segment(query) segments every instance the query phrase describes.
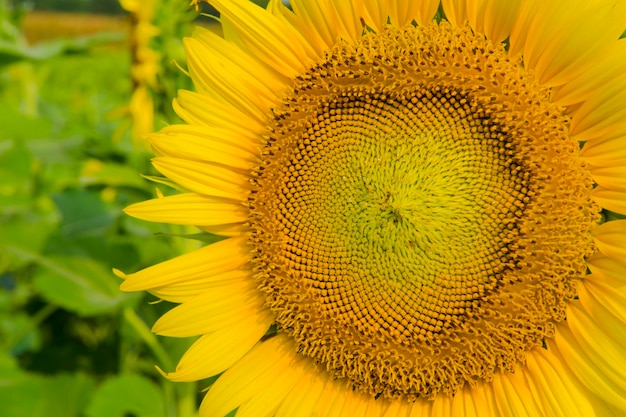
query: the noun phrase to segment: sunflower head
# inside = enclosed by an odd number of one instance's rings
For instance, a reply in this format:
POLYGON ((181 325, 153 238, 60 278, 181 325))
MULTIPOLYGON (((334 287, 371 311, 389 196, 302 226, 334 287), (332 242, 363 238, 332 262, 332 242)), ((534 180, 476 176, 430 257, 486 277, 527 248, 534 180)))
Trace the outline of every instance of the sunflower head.
POLYGON ((626 121, 626 43, 618 39, 626 24, 626 5, 615 1, 583 2, 573 10, 569 2, 444 1, 434 21, 440 1, 292 1, 292 11, 275 0, 264 10, 244 0, 210 1, 220 11, 224 38, 200 28, 186 43, 190 74, 198 92, 181 92, 174 107, 187 124, 171 126, 152 136, 156 168, 189 192, 133 205, 127 213, 148 220, 193 225, 227 239, 123 278, 125 290, 147 290, 164 299, 181 303, 155 324, 157 333, 174 336, 202 335, 168 378, 191 381, 226 371, 210 390, 200 412, 219 416, 239 407, 238 415, 361 415, 365 416, 464 415, 473 412, 484 416, 608 415, 626 412, 624 313, 626 257, 626 220, 613 220, 626 210, 626 121))

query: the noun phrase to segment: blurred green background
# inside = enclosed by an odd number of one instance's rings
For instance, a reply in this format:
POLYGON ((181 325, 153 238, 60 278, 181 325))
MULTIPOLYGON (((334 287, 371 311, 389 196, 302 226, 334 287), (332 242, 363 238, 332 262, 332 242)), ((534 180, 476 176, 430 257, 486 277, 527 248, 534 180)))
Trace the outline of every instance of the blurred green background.
POLYGON ((211 381, 196 383, 170 383, 154 367, 173 372, 178 359, 194 340, 163 338, 150 334, 150 326, 172 306, 148 294, 125 294, 117 290, 121 280, 112 273, 113 267, 129 273, 199 247, 203 242, 193 238, 195 230, 138 221, 121 213, 124 206, 156 196, 156 187, 166 194, 174 191, 145 177, 155 175, 142 135, 178 120, 171 110, 171 101, 179 88, 191 88, 191 82, 180 68, 186 68, 181 38, 190 33, 193 24, 204 24, 186 0, 58 0, 18 1, 0 0, 0 417, 129 417, 194 416, 203 391, 211 381))

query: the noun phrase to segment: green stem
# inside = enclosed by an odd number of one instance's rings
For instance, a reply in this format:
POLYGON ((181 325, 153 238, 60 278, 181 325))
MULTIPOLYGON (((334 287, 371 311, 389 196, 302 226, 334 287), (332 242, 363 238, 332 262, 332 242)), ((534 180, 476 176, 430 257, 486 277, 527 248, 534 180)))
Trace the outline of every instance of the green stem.
POLYGON ((126 320, 146 344, 160 363, 165 369, 173 369, 173 364, 169 356, 160 343, 157 338, 150 330, 132 308, 128 307, 124 309, 123 315, 126 320))

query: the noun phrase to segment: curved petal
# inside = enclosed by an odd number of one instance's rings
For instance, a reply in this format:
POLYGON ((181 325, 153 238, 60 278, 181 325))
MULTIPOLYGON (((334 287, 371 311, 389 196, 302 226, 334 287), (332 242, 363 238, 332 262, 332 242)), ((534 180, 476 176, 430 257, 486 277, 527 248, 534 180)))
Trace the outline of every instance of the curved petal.
POLYGON ((590 166, 589 170, 595 182, 601 186, 624 193, 624 198, 626 198, 626 159, 623 164, 617 164, 613 166, 600 167, 590 166))
POLYGON ((264 309, 264 296, 257 290, 255 282, 247 275, 244 279, 225 282, 221 285, 216 285, 208 291, 198 295, 194 298, 184 302, 166 313, 154 324, 152 331, 160 335, 174 337, 188 337, 211 333, 227 327, 236 326, 245 321, 248 316, 253 315, 264 309))
POLYGON ((557 417, 588 417, 594 415, 593 406, 589 399, 589 393, 581 387, 579 383, 567 368, 562 359, 556 356, 552 351, 545 349, 535 349, 527 355, 526 372, 527 380, 537 400, 542 406, 544 414, 557 417))
MULTIPOLYGON (((276 381, 286 378, 291 380, 298 376, 303 376, 308 370, 304 365, 302 359, 297 355, 294 344, 284 335, 278 335, 260 343, 246 355, 234 364, 218 378, 206 395, 200 409, 200 414, 208 416, 223 416, 238 407, 267 391, 267 387, 276 381)), ((278 407, 283 398, 273 398, 268 408, 272 410, 278 407)))
POLYGON ((235 136, 246 139, 240 145, 253 152, 257 151, 260 144, 260 135, 266 131, 266 124, 241 111, 216 99, 186 90, 181 90, 178 94, 178 98, 173 101, 173 107, 177 115, 186 122, 193 125, 207 126, 215 130, 212 135, 216 135, 223 134, 225 138, 235 136))
POLYGON ((559 326, 554 340, 559 351, 568 367, 588 389, 607 402, 626 411, 626 349, 622 346, 617 344, 596 325, 595 321, 584 312, 577 303, 572 302, 568 308, 567 317, 567 325, 559 326))
POLYGON ((592 190, 591 195, 592 199, 599 205, 603 208, 614 212, 622 214, 626 214, 626 200, 623 192, 609 189, 599 186, 592 190))
POLYGON ((378 1, 380 0, 365 0, 366 10, 367 16, 366 23, 377 31, 383 30, 387 25, 388 22, 397 27, 402 27, 409 24, 415 20, 420 26, 431 22, 437 11, 439 4, 439 0, 424 0, 416 1, 394 0, 378 1))
MULTIPOLYGON (((205 43, 195 38, 184 38, 185 54, 188 61, 188 67, 195 86, 200 94, 222 101, 227 107, 231 106, 264 123, 270 113, 269 109, 277 103, 277 94, 266 88, 258 79, 254 78, 241 68, 240 64, 226 58, 205 43)), ((257 62, 247 64, 253 66, 261 75, 265 67, 257 62)), ((239 54, 244 55, 233 44, 230 48, 233 55, 239 54)), ((284 83, 277 83, 283 87, 284 83)), ((214 35, 219 39, 224 39, 214 35)))
POLYGON ((601 253, 610 258, 622 263, 626 262, 626 220, 617 220, 604 223, 593 230, 592 233, 597 246, 601 253))
POLYGON ((181 186, 190 191, 208 196, 221 197, 244 202, 252 189, 249 181, 249 177, 224 166, 197 161, 168 157, 157 157, 152 160, 153 166, 164 175, 181 186))
POLYGON ((496 373, 491 383, 494 394, 496 406, 499 413, 503 416, 530 417, 538 416, 544 414, 532 393, 532 386, 529 384, 524 371, 520 370, 514 373, 504 372, 496 373))
POLYGON ((592 67, 600 59, 604 58, 623 31, 626 13, 626 4, 618 1, 580 0, 574 0, 565 2, 526 1, 522 14, 513 27, 510 40, 511 47, 510 51, 514 54, 523 50, 525 66, 534 72, 541 84, 552 87, 565 84, 592 67))
POLYGON ((251 311, 249 315, 242 318, 237 326, 227 326, 213 332, 200 337, 185 353, 178 363, 176 371, 166 374, 167 378, 173 381, 194 381, 206 378, 220 373, 228 369, 236 362, 246 355, 263 336, 274 320, 273 316, 268 310, 251 311))
POLYGON ((596 91, 612 84, 612 82, 623 74, 623 63, 626 62, 626 38, 614 43, 603 59, 596 62, 594 66, 587 71, 574 78, 569 82, 554 88, 551 95, 552 101, 563 106, 570 106, 585 101, 596 91))
POLYGON ((235 43, 245 50, 249 51, 251 57, 255 57, 276 73, 288 78, 292 78, 306 70, 307 66, 319 56, 297 30, 289 24, 247 0, 210 0, 209 2, 220 12, 223 31, 225 39, 235 43))
POLYGON ((441 3, 442 3, 444 12, 447 19, 452 25, 459 26, 463 26, 468 18, 466 0, 442 0, 441 3))
POLYGON ((589 164, 594 167, 612 167, 622 165, 626 165, 626 135, 622 136, 610 137, 586 142, 581 150, 581 157, 589 164))
POLYGON ((200 161, 222 165, 246 171, 250 170, 255 164, 256 158, 255 153, 250 152, 247 147, 240 145, 248 139, 238 137, 233 133, 227 135, 221 135, 213 129, 202 126, 180 125, 171 125, 152 135, 148 138, 156 156, 165 156, 183 159, 191 161, 200 161))
POLYGON ((469 22, 472 27, 480 27, 480 31, 495 43, 499 43, 508 38, 512 30, 514 24, 517 22, 522 0, 492 1, 483 0, 478 2, 471 0, 468 3, 468 10, 473 10, 469 7, 471 3, 483 3, 482 7, 474 7, 475 12, 468 13, 469 22))
POLYGON ((295 15, 302 19, 304 25, 313 30, 320 39, 322 39, 326 49, 331 48, 340 38, 346 40, 352 41, 358 39, 361 35, 363 30, 360 18, 363 13, 360 1, 346 1, 338 2, 330 0, 309 1, 307 0, 293 0, 291 2, 295 15))
POLYGON ((116 271, 124 280, 120 287, 124 291, 162 291, 162 298, 174 302, 182 302, 194 297, 213 285, 217 282, 234 279, 239 276, 239 272, 233 275, 233 271, 237 271, 249 262, 251 251, 244 238, 230 238, 204 247, 195 251, 188 253, 128 275, 116 271))
POLYGON ((134 204, 124 209, 127 214, 140 219, 154 222, 185 225, 208 226, 242 222, 246 221, 248 217, 248 210, 242 203, 218 197, 203 196, 193 193, 188 193, 154 199, 134 204))

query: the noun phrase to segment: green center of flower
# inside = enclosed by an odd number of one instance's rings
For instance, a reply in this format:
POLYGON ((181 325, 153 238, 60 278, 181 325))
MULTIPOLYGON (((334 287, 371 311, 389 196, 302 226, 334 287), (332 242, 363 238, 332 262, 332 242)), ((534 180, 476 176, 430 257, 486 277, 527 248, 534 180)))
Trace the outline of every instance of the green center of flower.
POLYGON ((250 198, 252 242, 257 251, 253 262, 260 285, 282 331, 292 335, 301 353, 313 358, 336 376, 346 378, 355 388, 370 394, 411 399, 455 393, 463 384, 489 378, 498 370, 515 371, 527 350, 542 346, 543 339, 552 335, 555 323, 564 319, 566 302, 575 296, 575 279, 585 275, 585 258, 595 249, 587 235, 598 220, 598 210, 588 197, 593 182, 577 157, 578 145, 567 136, 567 121, 549 98, 507 53, 466 29, 445 25, 399 29, 364 36, 358 44, 338 43, 325 60, 294 81, 294 88, 275 112, 250 198))

